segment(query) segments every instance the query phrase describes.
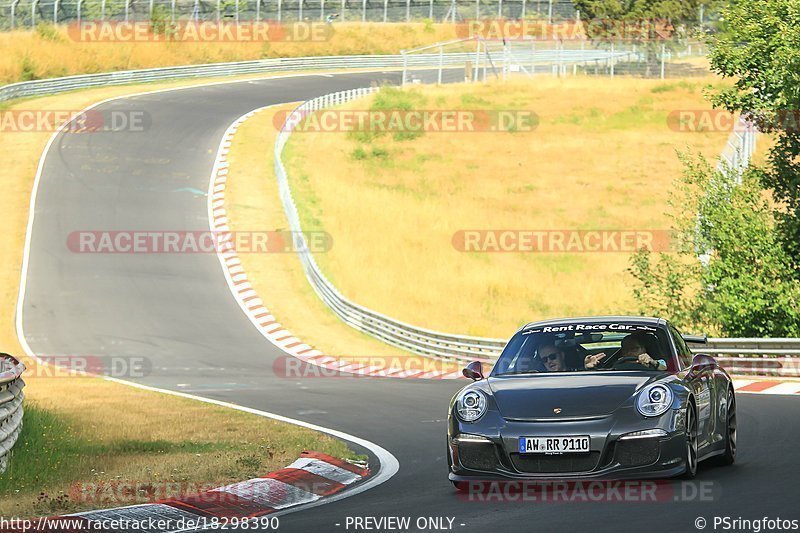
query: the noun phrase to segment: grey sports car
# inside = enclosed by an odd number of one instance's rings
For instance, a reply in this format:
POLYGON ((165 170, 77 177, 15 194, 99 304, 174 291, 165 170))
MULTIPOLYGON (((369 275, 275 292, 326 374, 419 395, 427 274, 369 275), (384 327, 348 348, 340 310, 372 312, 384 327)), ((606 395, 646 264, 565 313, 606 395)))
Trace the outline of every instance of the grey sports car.
POLYGON ((736 399, 730 376, 708 355, 692 353, 686 343, 705 343, 705 337, 682 336, 668 321, 659 318, 606 316, 542 321, 525 325, 511 338, 486 378, 479 362, 469 363, 463 373, 474 381, 456 394, 450 404, 448 420, 448 459, 450 480, 460 489, 468 481, 493 479, 586 478, 632 479, 676 476, 695 477, 698 462, 713 457, 721 464, 733 464, 736 452, 736 399))

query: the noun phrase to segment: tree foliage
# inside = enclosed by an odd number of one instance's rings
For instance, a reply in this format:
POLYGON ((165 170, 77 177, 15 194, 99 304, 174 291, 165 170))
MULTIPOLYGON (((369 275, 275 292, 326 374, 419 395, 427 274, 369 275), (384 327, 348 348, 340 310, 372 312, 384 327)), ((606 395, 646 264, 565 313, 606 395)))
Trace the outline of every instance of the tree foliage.
POLYGON ((671 47, 674 41, 685 38, 690 30, 699 24, 699 7, 706 0, 573 0, 573 4, 580 11, 588 36, 596 41, 622 41, 637 44, 646 53, 646 76, 652 75, 658 62, 663 46, 671 47))
POLYGON ((686 169, 671 195, 675 250, 655 257, 644 249, 634 256, 630 270, 636 281, 634 293, 640 305, 640 312, 668 317, 685 329, 704 329, 715 334, 734 336, 800 336, 800 284, 793 276, 790 257, 777 241, 774 211, 764 195, 757 172, 747 172, 741 176, 732 171, 722 172, 714 169, 702 158, 696 161, 681 156, 686 169))
POLYGON ((769 153, 768 162, 762 173, 763 183, 782 205, 777 215, 781 244, 790 256, 795 275, 800 267, 800 0, 767 0, 749 1, 737 0, 722 10, 724 29, 711 40, 710 62, 713 70, 724 77, 732 78, 734 82, 732 86, 718 90, 712 97, 713 104, 733 112, 742 112, 751 117, 761 131, 773 134, 775 142, 769 153))

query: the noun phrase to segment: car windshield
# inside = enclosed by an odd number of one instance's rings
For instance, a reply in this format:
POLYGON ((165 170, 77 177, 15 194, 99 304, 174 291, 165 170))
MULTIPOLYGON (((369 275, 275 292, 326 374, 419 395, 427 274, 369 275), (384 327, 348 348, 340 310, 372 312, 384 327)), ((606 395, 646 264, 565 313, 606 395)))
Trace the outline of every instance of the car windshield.
POLYGON ((626 370, 631 371, 673 371, 676 364, 670 355, 666 335, 661 329, 647 325, 603 323, 581 324, 568 324, 526 328, 514 335, 503 351, 492 371, 493 376, 516 374, 626 370))

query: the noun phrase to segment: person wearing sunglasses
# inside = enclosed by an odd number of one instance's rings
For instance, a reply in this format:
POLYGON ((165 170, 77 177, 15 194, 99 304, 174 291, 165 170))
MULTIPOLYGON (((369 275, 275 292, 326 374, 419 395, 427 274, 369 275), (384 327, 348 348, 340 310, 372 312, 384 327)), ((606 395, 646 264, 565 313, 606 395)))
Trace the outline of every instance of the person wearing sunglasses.
POLYGON ((565 353, 552 344, 546 344, 539 349, 539 356, 545 367, 548 372, 561 372, 567 370, 565 362, 565 353))

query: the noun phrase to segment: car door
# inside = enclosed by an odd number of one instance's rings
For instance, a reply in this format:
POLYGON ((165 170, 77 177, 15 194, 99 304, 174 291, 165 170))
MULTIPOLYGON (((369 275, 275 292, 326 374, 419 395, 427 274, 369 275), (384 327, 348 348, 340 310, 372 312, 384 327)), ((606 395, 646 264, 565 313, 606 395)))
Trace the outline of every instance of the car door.
MULTIPOLYGON (((687 374, 687 381, 694 394, 697 403, 698 427, 698 443, 700 447, 706 446, 712 442, 717 423, 715 413, 714 399, 716 395, 714 394, 715 382, 714 369, 705 369, 695 375, 687 374)), ((691 367, 693 355, 680 333, 674 326, 669 325, 670 332, 679 360, 686 371, 691 367)))

